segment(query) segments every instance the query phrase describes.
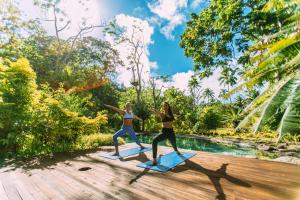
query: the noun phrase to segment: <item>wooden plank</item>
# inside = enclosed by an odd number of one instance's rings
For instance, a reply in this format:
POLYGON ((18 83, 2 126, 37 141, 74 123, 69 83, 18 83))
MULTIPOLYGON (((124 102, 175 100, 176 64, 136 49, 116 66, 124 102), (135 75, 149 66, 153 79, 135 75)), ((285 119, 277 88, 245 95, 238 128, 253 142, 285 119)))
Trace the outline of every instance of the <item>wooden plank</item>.
POLYGON ((12 172, 12 178, 16 181, 14 181, 16 188, 17 189, 19 194, 22 199, 23 200, 30 200, 35 198, 30 194, 29 190, 26 186, 22 181, 21 179, 20 181, 20 176, 18 172, 12 172))
POLYGON ((4 189, 4 187, 0 179, 0 199, 3 200, 8 200, 8 197, 4 189))
MULTIPOLYGON (((48 182, 44 182, 40 177, 40 175, 41 174, 37 173, 32 175, 26 179, 29 181, 31 190, 30 189, 31 195, 32 195, 36 198, 34 199, 56 199, 59 195, 56 190, 53 190, 49 187, 48 182)), ((28 183, 27 185, 29 185, 28 183)))
MULTIPOLYGON (((149 199, 153 200, 157 199, 184 200, 225 198, 228 200, 259 200, 257 199, 274 200, 296 200, 300 193, 300 166, 282 163, 265 161, 240 157, 227 156, 203 152, 199 152, 198 155, 167 173, 160 173, 149 171, 136 167, 137 164, 152 158, 152 152, 126 158, 122 161, 118 160, 107 160, 98 156, 99 151, 92 153, 69 157, 63 154, 56 155, 53 160, 43 159, 43 168, 28 169, 26 174, 21 170, 9 171, 0 173, 0 199, 24 199, 29 200, 34 199, 38 200, 49 199, 119 199, 149 199), (78 169, 83 167, 89 167, 92 169, 85 171, 79 171, 78 169), (53 166, 51 169, 45 166, 53 166), (32 174, 30 177, 27 173, 32 174)), ((159 147, 159 153, 162 155, 173 150, 167 147, 159 147)), ((134 144, 128 144, 121 147, 125 149, 135 146, 134 144)))
POLYGON ((50 196, 43 192, 44 191, 40 189, 41 187, 43 188, 44 186, 45 185, 38 182, 38 184, 35 180, 35 176, 39 175, 38 174, 38 173, 27 174, 20 172, 19 172, 17 176, 20 181, 24 186, 33 198, 33 199, 40 200, 46 200, 51 199, 51 194, 50 196))
POLYGON ((11 172, 9 173, 2 173, 1 176, 2 184, 5 192, 8 198, 8 199, 17 200, 22 200, 22 198, 19 193, 17 189, 12 176, 11 177, 11 172))
MULTIPOLYGON (((161 191, 162 186, 164 188, 166 192, 165 194, 165 198, 170 198, 174 197, 174 199, 182 198, 185 197, 188 199, 195 199, 197 196, 198 198, 202 196, 205 200, 212 196, 212 194, 217 194, 214 190, 210 190, 214 188, 210 188, 208 189, 199 184, 198 185, 199 188, 196 188, 193 193, 190 193, 185 186, 180 184, 180 181, 176 180, 169 180, 169 177, 164 177, 168 175, 166 174, 155 173, 151 173, 156 175, 154 178, 154 176, 150 179, 144 180, 149 176, 143 177, 144 182, 143 183, 139 182, 139 188, 142 189, 140 186, 146 185, 149 188, 157 187, 155 191, 161 191), (168 197, 170 193, 172 193, 172 197, 168 197), (186 188, 183 191, 182 188, 186 188), (176 196, 179 195, 179 197, 176 196), (156 183, 158 182, 159 184, 156 183)), ((122 177, 123 175, 119 170, 118 172, 122 177)), ((141 171, 140 168, 137 168, 138 171, 141 171)), ((110 172, 106 170, 106 174, 110 172)), ((101 170, 102 169, 97 169, 97 171, 101 170)), ((163 193, 165 192, 161 192, 159 193, 163 193)), ((192 187, 187 187, 190 188, 192 187)))

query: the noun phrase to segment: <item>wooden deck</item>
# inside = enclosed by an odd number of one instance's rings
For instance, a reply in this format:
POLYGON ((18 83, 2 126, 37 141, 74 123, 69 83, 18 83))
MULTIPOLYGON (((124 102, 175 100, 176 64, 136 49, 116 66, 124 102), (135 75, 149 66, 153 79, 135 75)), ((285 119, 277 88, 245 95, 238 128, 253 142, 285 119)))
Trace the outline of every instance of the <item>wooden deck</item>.
MULTIPOLYGON (((120 160, 108 160, 98 156, 100 151, 72 154, 60 154, 52 158, 45 158, 41 160, 34 160, 15 162, 0 169, 0 200, 10 199, 15 200, 22 199, 26 200, 34 199, 38 200, 51 199, 57 200, 62 199, 80 200, 85 199, 152 199, 168 199, 181 200, 186 199, 190 200, 197 199, 234 199, 238 200, 251 199, 255 200, 300 199, 300 166, 288 164, 236 157, 200 152, 189 161, 166 173, 160 173, 146 170, 136 167, 138 163, 147 161, 151 156, 151 152, 120 160)), ((173 150, 165 147, 159 147, 159 155, 173 150)), ((126 148, 134 144, 128 144, 120 148, 126 148)))

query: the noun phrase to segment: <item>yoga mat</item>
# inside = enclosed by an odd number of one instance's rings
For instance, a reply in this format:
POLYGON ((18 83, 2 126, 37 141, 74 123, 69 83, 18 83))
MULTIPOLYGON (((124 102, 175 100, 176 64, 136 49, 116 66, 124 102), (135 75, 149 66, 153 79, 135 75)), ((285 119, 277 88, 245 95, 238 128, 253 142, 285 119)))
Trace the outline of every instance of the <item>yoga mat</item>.
POLYGON ((113 160, 122 158, 130 156, 141 153, 146 152, 152 150, 152 148, 150 147, 145 148, 141 150, 140 146, 135 148, 128 149, 120 151, 119 152, 119 156, 113 156, 113 155, 115 152, 106 153, 100 154, 100 156, 106 158, 111 159, 113 160))
POLYGON ((181 154, 177 154, 174 150, 174 152, 169 153, 162 156, 157 159, 157 165, 155 166, 151 166, 152 160, 148 161, 144 163, 141 163, 137 165, 138 167, 145 168, 160 172, 165 172, 175 167, 183 162, 188 159, 196 155, 196 153, 194 152, 182 152, 181 154))

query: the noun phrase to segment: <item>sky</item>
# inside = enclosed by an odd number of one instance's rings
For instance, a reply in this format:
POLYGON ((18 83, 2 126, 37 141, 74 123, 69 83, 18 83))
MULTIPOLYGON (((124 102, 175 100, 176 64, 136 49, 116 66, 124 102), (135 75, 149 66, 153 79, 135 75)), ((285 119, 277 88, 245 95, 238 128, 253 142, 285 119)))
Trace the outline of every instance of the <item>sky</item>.
MULTIPOLYGON (((193 12, 198 13, 207 6, 206 0, 152 0, 148 1, 138 0, 89 0, 83 4, 76 0, 62 0, 59 6, 65 11, 71 21, 71 25, 69 29, 61 33, 61 37, 68 37, 75 34, 78 30, 78 24, 85 18, 92 24, 98 24, 112 20, 116 20, 117 24, 125 29, 127 34, 131 35, 133 24, 139 27, 143 30, 140 36, 144 40, 145 48, 145 53, 143 56, 142 61, 145 67, 144 73, 145 81, 150 74, 165 75, 171 76, 172 86, 180 89, 184 91, 188 91, 188 81, 193 74, 193 62, 191 58, 185 57, 183 49, 179 47, 180 39, 180 35, 183 33, 190 15, 193 12)), ((51 12, 47 13, 43 12, 37 7, 33 5, 32 0, 19 0, 19 8, 27 18, 51 18, 51 12)), ((221 88, 217 80, 221 73, 218 69, 211 77, 202 80, 201 84, 202 88, 212 88, 217 96, 221 88)), ((130 85, 131 74, 123 66, 117 70, 118 74, 118 81, 126 86, 130 85)), ((103 36, 102 30, 96 29, 90 34, 96 37, 100 37, 113 43, 113 39, 108 36, 103 36)), ((121 58, 125 59, 128 54, 128 47, 125 45, 122 46, 115 44, 120 53, 121 58)), ((52 22, 44 21, 43 25, 49 34, 54 34, 54 27, 52 22)))

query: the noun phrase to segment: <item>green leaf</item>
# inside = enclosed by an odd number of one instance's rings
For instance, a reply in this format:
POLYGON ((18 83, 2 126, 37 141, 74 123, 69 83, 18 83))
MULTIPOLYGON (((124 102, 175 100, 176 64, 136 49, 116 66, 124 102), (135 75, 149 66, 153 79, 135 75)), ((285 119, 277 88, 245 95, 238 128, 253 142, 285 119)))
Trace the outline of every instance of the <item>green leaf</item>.
POLYGON ((293 80, 293 85, 291 91, 288 95, 289 95, 287 99, 284 101, 285 111, 279 125, 278 131, 279 137, 278 139, 281 139, 283 135, 287 133, 298 134, 300 133, 300 124, 299 126, 300 118, 300 76, 299 76, 293 80))
POLYGON ((268 120, 272 119, 273 115, 274 117, 281 107, 281 105, 288 97, 289 91, 290 93, 292 86, 293 88, 294 79, 292 78, 290 78, 282 84, 277 84, 277 86, 276 90, 270 99, 266 101, 267 103, 262 112, 258 121, 255 125, 253 129, 254 129, 254 132, 256 132, 264 125, 268 122, 268 120))
POLYGON ((236 131, 240 130, 247 127, 247 125, 249 125, 251 120, 255 115, 256 114, 261 112, 267 104, 267 102, 264 102, 264 103, 258 106, 254 109, 245 117, 244 118, 239 124, 236 128, 236 131))

